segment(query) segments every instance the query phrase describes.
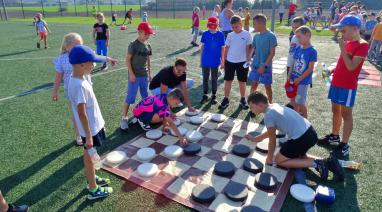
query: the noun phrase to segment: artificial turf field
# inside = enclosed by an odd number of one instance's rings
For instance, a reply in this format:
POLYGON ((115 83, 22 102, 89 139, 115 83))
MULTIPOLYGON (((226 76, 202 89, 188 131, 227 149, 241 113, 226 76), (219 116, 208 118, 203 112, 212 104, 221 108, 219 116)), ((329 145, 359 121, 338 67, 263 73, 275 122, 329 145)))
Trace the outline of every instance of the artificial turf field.
MULTIPOLYGON (((19 204, 24 203, 31 205, 31 211, 189 211, 190 209, 116 177, 104 171, 99 171, 98 175, 111 178, 114 192, 111 196, 101 201, 93 202, 86 199, 86 182, 83 175, 82 148, 75 146, 68 104, 60 88, 59 100, 56 104, 51 101, 52 89, 48 89, 53 81, 55 73, 52 59, 58 55, 62 36, 69 32, 78 32, 83 36, 85 44, 92 46, 91 25, 71 24, 49 24, 53 33, 49 36, 50 50, 35 50, 36 33, 33 26, 28 23, 1 23, 0 34, 0 100, 0 133, 1 137, 0 160, 0 188, 8 201, 19 204), (32 89, 42 89, 38 92, 27 95, 13 96, 32 89)), ((319 211, 379 211, 382 206, 382 180, 380 176, 382 172, 382 153, 379 142, 382 135, 381 94, 382 88, 360 85, 354 109, 354 129, 351 139, 350 159, 364 163, 363 168, 358 172, 346 171, 346 183, 336 183, 329 178, 328 182, 321 182, 314 171, 307 170, 309 185, 314 187, 319 184, 326 185, 335 188, 337 201, 332 206, 317 205, 319 211)), ((111 31, 110 56, 120 59, 119 65, 104 72, 96 72, 92 78, 95 93, 98 99, 106 124, 107 140, 99 152, 106 153, 142 132, 137 126, 126 132, 119 131, 119 125, 121 106, 126 94, 127 73, 124 62, 128 43, 136 38, 135 30, 120 31, 116 27, 111 31)), ((188 75, 197 82, 190 92, 192 102, 196 107, 216 113, 218 105, 199 105, 202 90, 199 63, 198 49, 189 47, 191 36, 190 30, 160 28, 157 31, 157 35, 149 39, 153 49, 152 70, 154 74, 161 68, 172 63, 176 57, 185 57, 188 61, 188 75)), ((309 119, 320 135, 328 133, 331 127, 331 116, 330 103, 326 98, 328 89, 319 77, 315 77, 308 101, 309 119)), ((319 62, 332 63, 339 54, 338 46, 328 37, 313 37, 313 44, 318 50, 319 62)), ((234 83, 231 95, 231 105, 225 110, 224 114, 242 119, 250 119, 246 111, 241 111, 238 106, 239 98, 237 83, 234 83)), ((284 93, 283 84, 286 75, 274 75, 274 101, 285 104, 287 100, 284 93)), ((276 51, 276 58, 285 57, 288 51, 287 35, 277 34, 279 45, 276 51)), ((288 195, 283 206, 283 211, 303 211, 303 205, 288 195)), ((328 156, 328 149, 316 145, 309 153, 324 157, 328 156)), ((223 85, 220 84, 218 92, 219 102, 223 96, 223 85)), ((251 121, 260 122, 263 116, 259 116, 251 121)))

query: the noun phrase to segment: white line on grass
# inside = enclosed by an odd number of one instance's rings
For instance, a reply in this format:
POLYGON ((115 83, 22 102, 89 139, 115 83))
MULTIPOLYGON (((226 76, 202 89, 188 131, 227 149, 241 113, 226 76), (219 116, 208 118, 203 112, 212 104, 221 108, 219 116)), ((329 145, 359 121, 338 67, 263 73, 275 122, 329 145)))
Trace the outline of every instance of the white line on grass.
POLYGON ((38 60, 49 59, 53 59, 56 57, 32 57, 28 58, 24 57, 26 58, 0 58, 0 61, 8 61, 23 60, 38 60))

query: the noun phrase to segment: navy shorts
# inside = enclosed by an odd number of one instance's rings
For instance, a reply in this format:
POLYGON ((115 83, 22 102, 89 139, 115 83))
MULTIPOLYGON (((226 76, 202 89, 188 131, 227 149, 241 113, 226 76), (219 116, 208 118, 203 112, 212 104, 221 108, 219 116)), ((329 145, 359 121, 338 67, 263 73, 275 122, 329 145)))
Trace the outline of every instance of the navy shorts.
MULTIPOLYGON (((96 135, 92 136, 93 140, 93 146, 96 147, 102 146, 103 143, 106 138, 105 132, 103 127, 96 135)), ((82 141, 84 145, 85 145, 86 141, 86 137, 83 137, 81 136, 82 141)), ((84 147, 86 150, 85 146, 84 146, 84 147)))
POLYGON ((306 155, 307 151, 317 143, 318 137, 316 132, 312 126, 310 126, 304 134, 298 138, 289 140, 283 144, 280 150, 280 153, 284 156, 291 159, 296 158, 298 158, 306 155))

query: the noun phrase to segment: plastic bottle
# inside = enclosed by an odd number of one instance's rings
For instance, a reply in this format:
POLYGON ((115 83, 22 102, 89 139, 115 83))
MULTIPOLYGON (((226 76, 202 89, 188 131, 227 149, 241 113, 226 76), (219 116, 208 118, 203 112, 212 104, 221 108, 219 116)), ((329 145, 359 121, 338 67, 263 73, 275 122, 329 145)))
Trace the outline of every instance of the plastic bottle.
POLYGON ((330 78, 330 74, 329 70, 324 62, 323 64, 322 62, 322 74, 321 72, 324 81, 326 85, 326 86, 330 86, 331 83, 329 82, 331 81, 330 78))
POLYGON ((87 151, 90 157, 92 162, 95 169, 98 170, 101 168, 101 161, 100 157, 97 152, 97 150, 93 147, 87 150, 87 151))

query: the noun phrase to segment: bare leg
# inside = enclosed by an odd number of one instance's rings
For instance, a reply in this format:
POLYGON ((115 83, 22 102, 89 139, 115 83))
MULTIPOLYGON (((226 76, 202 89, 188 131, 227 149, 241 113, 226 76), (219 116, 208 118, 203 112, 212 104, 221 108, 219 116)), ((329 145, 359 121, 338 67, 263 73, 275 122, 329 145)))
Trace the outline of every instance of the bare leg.
POLYGON ((246 82, 243 82, 239 81, 239 84, 240 94, 242 98, 245 97, 246 93, 246 82))
POLYGON ((341 114, 341 105, 337 104, 332 102, 332 114, 333 112, 332 121, 332 133, 335 135, 339 135, 339 133, 341 126, 342 119, 341 114))
POLYGON ((5 212, 9 209, 9 207, 6 201, 1 192, 0 190, 0 211, 5 212))
POLYGON ((250 93, 253 93, 257 90, 259 83, 255 81, 253 81, 252 80, 251 85, 250 93))
POLYGON ((268 97, 269 103, 272 103, 272 95, 273 97, 272 89, 271 85, 265 85, 265 87, 266 93, 268 97))
POLYGON ((341 106, 341 111, 342 117, 344 121, 343 130, 343 134, 342 141, 340 142, 347 143, 348 143, 353 127, 353 123, 352 108, 343 106, 341 106))
POLYGON ((129 110, 130 104, 127 104, 126 101, 123 105, 122 113, 122 117, 124 118, 128 116, 128 112, 129 110))
POLYGON ((160 118, 158 114, 156 113, 153 117, 151 123, 153 124, 157 124, 163 122, 163 118, 160 118))
POLYGON ((307 109, 306 105, 302 104, 300 105, 299 106, 299 113, 305 118, 307 118, 308 113, 307 115, 307 109))
POLYGON ((42 39, 44 40, 44 44, 45 48, 47 48, 47 44, 48 44, 47 40, 47 36, 46 36, 42 39))
POLYGON ((313 167, 315 158, 308 157, 307 155, 301 158, 297 158, 291 159, 284 156, 280 153, 279 152, 276 156, 275 161, 277 165, 287 168, 306 168, 313 167))
POLYGON ((225 81, 224 91, 224 95, 227 99, 229 97, 232 85, 232 81, 225 81))
POLYGON ((87 180, 89 184, 89 189, 92 190, 96 188, 97 187, 95 175, 95 171, 94 166, 88 153, 87 150, 84 149, 84 159, 85 175, 87 180))

